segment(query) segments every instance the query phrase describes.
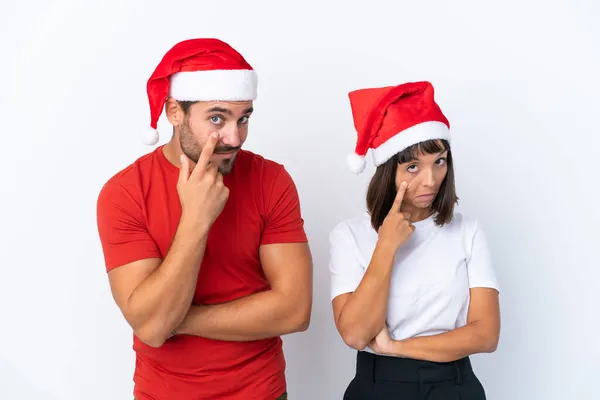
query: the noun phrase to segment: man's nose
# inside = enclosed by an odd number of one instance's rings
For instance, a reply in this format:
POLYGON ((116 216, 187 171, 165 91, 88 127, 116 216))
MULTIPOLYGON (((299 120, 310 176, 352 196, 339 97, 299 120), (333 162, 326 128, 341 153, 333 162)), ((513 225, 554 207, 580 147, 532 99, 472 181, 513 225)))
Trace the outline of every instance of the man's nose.
POLYGON ((220 139, 223 144, 227 146, 234 147, 239 147, 241 142, 239 126, 236 124, 228 124, 220 130, 220 139))

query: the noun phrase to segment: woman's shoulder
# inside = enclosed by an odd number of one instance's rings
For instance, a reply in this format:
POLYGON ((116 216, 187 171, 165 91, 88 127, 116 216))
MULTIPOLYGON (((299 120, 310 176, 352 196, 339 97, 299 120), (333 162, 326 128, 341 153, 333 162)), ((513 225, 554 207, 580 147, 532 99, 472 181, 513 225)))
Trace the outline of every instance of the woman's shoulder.
POLYGON ((372 227, 369 214, 365 212, 353 217, 341 221, 335 224, 331 230, 329 235, 330 241, 337 240, 354 241, 366 237, 371 236, 376 233, 372 227))
POLYGON ((447 228, 455 230, 461 233, 466 236, 471 237, 480 229, 480 223, 478 219, 470 215, 467 215, 459 212, 455 212, 447 228))

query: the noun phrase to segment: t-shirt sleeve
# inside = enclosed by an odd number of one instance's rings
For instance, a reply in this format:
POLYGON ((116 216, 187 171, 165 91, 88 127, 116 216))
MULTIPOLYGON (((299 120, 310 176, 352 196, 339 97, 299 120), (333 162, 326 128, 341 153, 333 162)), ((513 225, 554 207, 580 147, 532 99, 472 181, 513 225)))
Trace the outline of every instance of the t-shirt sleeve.
POLYGON ((266 191, 266 201, 265 224, 262 235, 261 241, 261 245, 280 243, 307 242, 307 236, 304 229, 304 221, 301 214, 301 209, 298 192, 294 182, 290 175, 285 168, 281 167, 272 182, 267 182, 269 186, 266 191))
POLYGON ((110 182, 102 188, 97 201, 97 226, 103 252, 107 272, 114 268, 136 261, 144 259, 161 257, 158 247, 148 232, 143 214, 141 205, 137 203, 131 194, 121 185, 115 182, 110 182))
POLYGON ((346 223, 340 223, 331 232, 329 236, 329 254, 330 258, 329 262, 330 278, 330 299, 332 300, 339 295, 347 293, 354 292, 359 285, 364 275, 365 270, 356 257, 356 245, 350 229, 346 223))
POLYGON ((493 263, 486 236, 483 230, 478 226, 476 226, 473 237, 470 256, 467 262, 467 266, 470 288, 479 287, 491 288, 499 290, 499 286, 495 272, 493 263))

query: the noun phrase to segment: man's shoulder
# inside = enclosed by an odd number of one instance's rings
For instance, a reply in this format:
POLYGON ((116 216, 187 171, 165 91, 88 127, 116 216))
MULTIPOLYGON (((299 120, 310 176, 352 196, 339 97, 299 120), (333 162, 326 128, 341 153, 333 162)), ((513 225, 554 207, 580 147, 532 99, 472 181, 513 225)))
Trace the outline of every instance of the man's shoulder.
POLYGON ((255 183, 260 182, 264 185, 269 186, 275 184, 288 184, 294 181, 283 163, 273 160, 251 151, 247 150, 240 151, 240 156, 236 164, 241 174, 247 174, 249 179, 255 182, 255 183))
POLYGON ((140 156, 132 162, 116 172, 109 178, 105 184, 122 183, 133 180, 135 180, 136 176, 142 171, 149 169, 155 156, 156 150, 153 151, 140 156))
POLYGON ((240 160, 244 164, 250 165, 262 170, 273 171, 278 171, 285 168, 283 164, 272 159, 263 156, 259 154, 249 150, 240 150, 240 160))
POLYGON ((101 201, 105 201, 116 196, 131 194, 141 187, 141 178, 151 169, 152 161, 158 149, 140 156, 132 162, 118 171, 108 178, 101 188, 98 200, 101 201))

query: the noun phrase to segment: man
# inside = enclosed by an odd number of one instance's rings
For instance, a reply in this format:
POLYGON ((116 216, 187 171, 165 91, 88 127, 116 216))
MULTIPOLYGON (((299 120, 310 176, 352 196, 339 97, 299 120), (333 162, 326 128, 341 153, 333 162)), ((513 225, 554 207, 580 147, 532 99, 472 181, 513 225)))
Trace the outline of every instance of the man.
POLYGON ((113 297, 134 332, 134 349, 136 353, 134 397, 138 400, 263 399, 286 399, 285 362, 280 335, 307 330, 312 304, 312 259, 304 230, 297 191, 293 181, 283 166, 241 148, 248 134, 248 123, 256 96, 257 74, 241 55, 226 43, 215 39, 192 39, 177 44, 165 55, 148 82, 152 132, 146 143, 155 144, 158 140, 156 126, 163 107, 174 131, 172 139, 119 172, 104 185, 97 200, 98 227, 113 297))

